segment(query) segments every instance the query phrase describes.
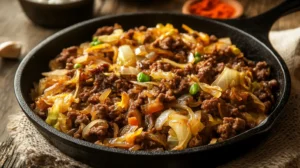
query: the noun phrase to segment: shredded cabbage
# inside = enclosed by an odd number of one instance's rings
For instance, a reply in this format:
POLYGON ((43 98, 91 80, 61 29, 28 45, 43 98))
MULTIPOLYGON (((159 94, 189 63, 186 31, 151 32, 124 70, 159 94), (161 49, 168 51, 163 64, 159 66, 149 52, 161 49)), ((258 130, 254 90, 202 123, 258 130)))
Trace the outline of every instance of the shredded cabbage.
POLYGON ((115 29, 111 35, 106 35, 98 36, 98 41, 106 43, 114 43, 119 40, 124 31, 121 29, 115 29))
POLYGON ((151 71, 150 76, 151 76, 153 80, 158 80, 165 79, 170 80, 176 77, 176 74, 175 74, 171 72, 165 72, 161 70, 157 70, 159 71, 151 71))
POLYGON ((117 64, 121 66, 135 66, 136 64, 136 57, 134 53, 129 45, 123 45, 119 47, 118 51, 117 64))
POLYGON ((167 63, 171 64, 172 66, 177 67, 183 69, 189 65, 190 64, 180 64, 168 59, 164 58, 163 57, 160 61, 160 62, 167 63))
MULTIPOLYGON (((223 90, 225 90, 233 86, 236 86, 241 85, 244 89, 249 90, 251 83, 251 78, 244 72, 240 72, 236 70, 225 67, 223 71, 211 85, 220 87, 223 90)), ((250 73, 252 72, 248 72, 248 74, 250 73)))

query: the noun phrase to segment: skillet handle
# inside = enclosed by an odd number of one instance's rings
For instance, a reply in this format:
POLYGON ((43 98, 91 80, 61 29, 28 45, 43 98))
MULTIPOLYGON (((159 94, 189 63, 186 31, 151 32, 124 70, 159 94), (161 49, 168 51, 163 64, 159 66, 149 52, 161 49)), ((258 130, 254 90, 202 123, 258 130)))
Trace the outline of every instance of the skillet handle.
POLYGON ((284 2, 272 9, 260 15, 250 18, 246 19, 234 20, 223 20, 220 22, 224 22, 228 24, 236 27, 245 31, 254 36, 263 42, 270 47, 271 47, 270 40, 269 42, 268 35, 270 30, 275 21, 280 18, 280 17, 291 13, 300 10, 300 0, 285 0, 284 2))

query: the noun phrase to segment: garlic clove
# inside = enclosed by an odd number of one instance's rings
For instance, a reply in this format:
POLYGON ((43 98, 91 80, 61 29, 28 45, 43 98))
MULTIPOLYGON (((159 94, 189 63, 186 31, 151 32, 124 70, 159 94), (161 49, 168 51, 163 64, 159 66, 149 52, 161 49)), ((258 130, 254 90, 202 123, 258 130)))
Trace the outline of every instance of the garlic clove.
POLYGON ((4 42, 0 44, 0 57, 7 58, 12 58, 10 59, 18 58, 21 54, 21 50, 22 46, 19 42, 11 41, 6 41, 8 42, 4 42))

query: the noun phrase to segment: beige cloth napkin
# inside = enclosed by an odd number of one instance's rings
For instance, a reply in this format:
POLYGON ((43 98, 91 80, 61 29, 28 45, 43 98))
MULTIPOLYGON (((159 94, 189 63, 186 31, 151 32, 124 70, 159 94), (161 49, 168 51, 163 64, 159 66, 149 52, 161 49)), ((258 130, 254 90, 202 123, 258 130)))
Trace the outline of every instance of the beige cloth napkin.
MULTIPOLYGON (((286 62, 289 68, 292 79, 292 93, 289 102, 285 111, 276 125, 272 129, 269 137, 257 147, 241 157, 219 167, 225 168, 230 167, 289 167, 300 167, 300 95, 299 97, 300 89, 300 28, 295 29, 270 33, 270 38, 274 46, 286 62)), ((18 158, 12 167, 17 167, 20 165, 24 165, 27 167, 89 167, 63 154, 57 149, 46 141, 29 121, 23 113, 20 112, 16 115, 10 116, 10 121, 8 125, 8 130, 11 137, 10 139, 14 153, 18 158)))

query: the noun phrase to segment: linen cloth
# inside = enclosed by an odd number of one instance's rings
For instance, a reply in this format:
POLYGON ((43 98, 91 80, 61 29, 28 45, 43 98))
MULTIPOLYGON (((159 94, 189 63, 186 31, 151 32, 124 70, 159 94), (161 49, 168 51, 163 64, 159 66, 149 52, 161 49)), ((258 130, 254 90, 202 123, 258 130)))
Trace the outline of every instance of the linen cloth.
MULTIPOLYGON (((289 101, 281 117, 271 130, 269 137, 253 149, 243 156, 221 166, 221 168, 240 167, 256 168, 263 167, 267 168, 276 167, 300 167, 300 85, 300 28, 281 31, 272 31, 269 36, 274 47, 283 58, 288 66, 292 81, 292 89, 289 101)), ((17 154, 19 158, 15 164, 17 168, 19 164, 28 167, 89 167, 65 155, 52 145, 39 133, 22 112, 18 112, 18 113, 9 117, 9 123, 7 127, 12 143, 15 147, 15 154, 17 154)))

